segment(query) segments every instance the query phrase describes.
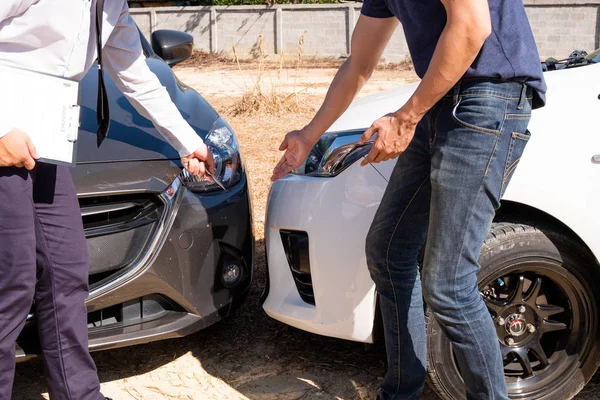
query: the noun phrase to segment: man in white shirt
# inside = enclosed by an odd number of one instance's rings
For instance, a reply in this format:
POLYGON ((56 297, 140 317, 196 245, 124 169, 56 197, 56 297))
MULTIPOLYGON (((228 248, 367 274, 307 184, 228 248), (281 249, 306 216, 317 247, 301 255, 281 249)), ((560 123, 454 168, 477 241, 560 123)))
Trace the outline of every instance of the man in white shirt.
MULTIPOLYGON (((34 300, 50 396, 54 400, 103 400, 95 366, 88 352, 87 315, 84 303, 88 293, 88 254, 75 190, 68 168, 35 162, 38 157, 35 148, 25 132, 0 110, 0 399, 10 399, 14 377, 15 343, 34 300)), ((82 79, 97 57, 96 0, 0 0, 0 65, 26 69, 77 80, 82 79)), ((161 134, 178 150, 184 167, 194 174, 201 176, 214 168, 214 160, 207 146, 183 118, 156 76, 148 69, 143 54, 138 31, 129 13, 126 0, 106 0, 101 21, 102 66, 140 114, 151 120, 161 134)))

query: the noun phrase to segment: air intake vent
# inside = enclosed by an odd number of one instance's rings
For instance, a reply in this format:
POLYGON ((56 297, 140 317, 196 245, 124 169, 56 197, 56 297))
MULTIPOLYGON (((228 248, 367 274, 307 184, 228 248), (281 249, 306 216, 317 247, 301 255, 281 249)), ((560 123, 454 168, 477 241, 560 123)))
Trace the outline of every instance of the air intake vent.
POLYGON ((298 291, 302 300, 311 305, 315 305, 309 257, 309 246, 308 233, 301 231, 280 230, 280 233, 287 259, 289 265, 298 291))
POLYGON ((103 228, 109 228, 119 224, 126 223, 139 219, 140 214, 147 214, 152 211, 157 209, 161 204, 155 196, 147 195, 106 196, 83 198, 79 199, 80 209, 87 236, 103 234, 103 228))
POLYGON ((90 259, 90 285, 108 277, 113 273, 133 263, 138 256, 143 253, 151 238, 163 210, 162 204, 155 196, 142 194, 141 195, 107 196, 80 199, 80 208, 85 231, 90 259))

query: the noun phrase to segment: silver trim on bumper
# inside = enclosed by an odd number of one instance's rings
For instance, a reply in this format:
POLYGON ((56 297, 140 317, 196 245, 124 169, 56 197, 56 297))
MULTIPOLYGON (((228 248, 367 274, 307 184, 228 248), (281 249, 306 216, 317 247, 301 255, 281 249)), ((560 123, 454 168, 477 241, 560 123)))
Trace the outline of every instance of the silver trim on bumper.
POLYGON ((173 223, 176 218, 183 194, 183 185, 179 177, 173 181, 173 182, 159 197, 165 207, 152 239, 145 252, 133 264, 118 272, 118 274, 110 277, 103 281, 98 282, 96 287, 91 290, 87 301, 91 301, 96 299, 105 294, 122 287, 142 274, 150 267, 157 257, 160 250, 164 244, 173 223))

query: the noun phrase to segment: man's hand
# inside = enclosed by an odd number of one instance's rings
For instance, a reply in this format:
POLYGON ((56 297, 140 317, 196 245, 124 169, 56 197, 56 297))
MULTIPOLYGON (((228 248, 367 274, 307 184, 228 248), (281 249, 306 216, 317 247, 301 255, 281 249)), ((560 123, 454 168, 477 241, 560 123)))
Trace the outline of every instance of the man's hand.
POLYGON ((279 148, 280 152, 285 150, 285 152, 281 159, 274 169, 271 179, 274 182, 298 167, 305 161, 315 144, 311 142, 304 130, 303 130, 289 132, 286 136, 279 148))
POLYGON ((204 142, 200 148, 199 148, 193 153, 180 159, 184 168, 193 175, 194 175, 200 178, 204 178, 206 174, 207 169, 213 175, 215 166, 214 159, 212 154, 204 142))
POLYGON ((31 171, 35 166, 36 160, 39 158, 36 149, 28 135, 24 132, 17 129, 13 129, 7 134, 0 138, 0 167, 9 167, 13 166, 18 167, 24 167, 31 171))
POLYGON ((366 130, 358 143, 363 144, 367 142, 376 132, 377 136, 371 150, 361 163, 364 166, 370 163, 377 163, 398 157, 403 152, 404 152, 412 140, 417 125, 421 117, 413 115, 410 111, 401 109, 396 112, 388 114, 374 122, 369 129, 366 130))
POLYGON ((301 165, 304 161, 319 138, 344 112, 348 107, 357 93, 369 78, 377 65, 386 45, 400 22, 395 18, 374 18, 360 15, 352 35, 351 46, 351 55, 344 63, 334 78, 323 103, 310 123, 300 131, 289 132, 280 147, 280 151, 287 150, 274 170, 271 180, 275 181, 301 165))

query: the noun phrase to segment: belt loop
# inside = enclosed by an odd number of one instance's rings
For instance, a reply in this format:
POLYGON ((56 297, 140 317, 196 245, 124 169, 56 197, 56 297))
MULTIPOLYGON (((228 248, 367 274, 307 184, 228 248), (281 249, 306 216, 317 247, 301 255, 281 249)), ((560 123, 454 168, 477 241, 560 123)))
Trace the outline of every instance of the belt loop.
POLYGON ((458 102, 460 93, 460 91, 461 81, 459 80, 455 85, 453 89, 453 104, 455 107, 458 102))
POLYGON ((520 96, 519 103, 517 108, 518 110, 522 110, 526 100, 528 86, 525 84, 523 84, 520 96))

